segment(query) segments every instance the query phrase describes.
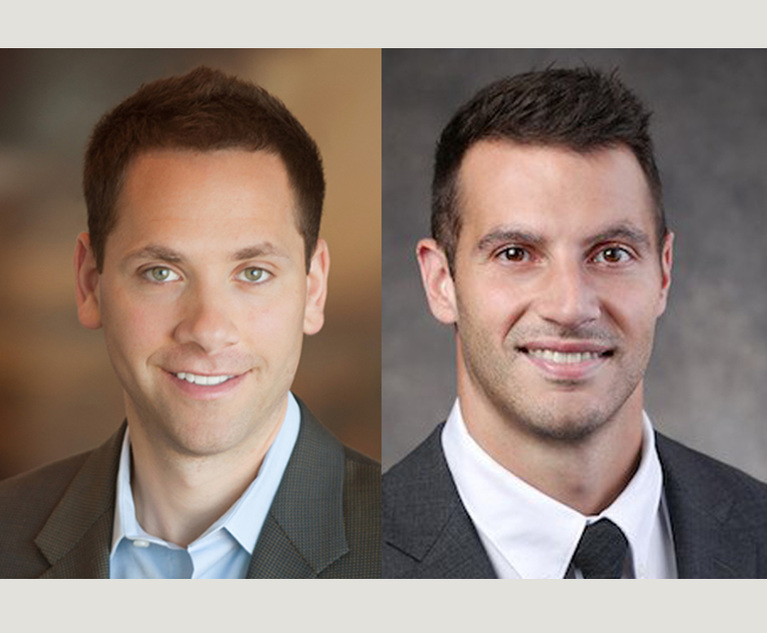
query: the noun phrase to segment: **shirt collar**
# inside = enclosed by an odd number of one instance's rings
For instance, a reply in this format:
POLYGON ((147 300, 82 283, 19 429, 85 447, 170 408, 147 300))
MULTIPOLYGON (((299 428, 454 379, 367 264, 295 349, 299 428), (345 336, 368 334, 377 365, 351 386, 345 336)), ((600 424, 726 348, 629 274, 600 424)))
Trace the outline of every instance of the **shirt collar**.
MULTIPOLYGON (((265 455, 256 477, 242 495, 223 515, 189 546, 191 550, 224 528, 248 553, 252 554, 263 523, 276 493, 295 444, 300 426, 300 409, 292 393, 288 391, 288 402, 285 415, 278 434, 265 455)), ((147 533, 137 521, 131 483, 131 450, 129 429, 126 428, 122 446, 116 483, 116 500, 111 553, 113 554, 123 537, 132 540, 140 539, 173 548, 178 547, 147 533)))
POLYGON ((623 530, 629 542, 635 571, 645 569, 649 555, 653 522, 657 516, 662 493, 662 471, 655 447, 654 435, 649 417, 644 412, 642 417, 643 434, 641 458, 638 470, 616 500, 599 516, 588 517, 546 495, 517 477, 490 457, 470 435, 465 425, 457 399, 442 433, 443 449, 460 497, 477 528, 522 578, 564 578, 585 525, 607 516, 623 530))

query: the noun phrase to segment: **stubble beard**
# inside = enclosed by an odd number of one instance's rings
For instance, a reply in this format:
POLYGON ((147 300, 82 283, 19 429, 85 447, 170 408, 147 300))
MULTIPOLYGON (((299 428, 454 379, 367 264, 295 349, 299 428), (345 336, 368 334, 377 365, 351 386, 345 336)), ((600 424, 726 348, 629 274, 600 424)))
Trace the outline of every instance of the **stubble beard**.
POLYGON ((517 433, 522 433, 544 443, 562 445, 577 445, 585 443, 608 425, 632 395, 640 386, 649 357, 649 350, 631 367, 622 366, 625 357, 620 351, 608 360, 615 366, 601 369, 613 372, 615 378, 609 391, 596 398, 584 393, 579 395, 577 391, 587 389, 589 385, 574 381, 549 382, 551 388, 543 392, 544 378, 535 375, 533 368, 524 366, 529 362, 514 342, 520 338, 508 334, 500 350, 489 338, 486 333, 471 327, 464 327, 459 330, 460 347, 465 373, 473 391, 488 404, 505 426, 517 433), (529 388, 530 381, 535 381, 534 395, 529 388))

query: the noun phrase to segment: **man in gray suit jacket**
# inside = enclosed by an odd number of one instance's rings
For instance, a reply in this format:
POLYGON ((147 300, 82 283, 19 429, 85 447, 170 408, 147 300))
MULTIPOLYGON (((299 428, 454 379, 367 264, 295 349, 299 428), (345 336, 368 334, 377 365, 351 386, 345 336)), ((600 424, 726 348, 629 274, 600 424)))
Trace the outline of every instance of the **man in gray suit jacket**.
POLYGON ((109 355, 124 392, 126 424, 100 449, 0 483, 0 577, 205 578, 284 577, 380 577, 380 466, 339 444, 290 391, 304 338, 322 329, 329 265, 328 246, 318 237, 325 187, 319 148, 282 103, 257 86, 204 67, 181 76, 151 82, 103 117, 96 127, 86 154, 84 180, 89 232, 79 235, 74 256, 79 320, 86 328, 103 328, 109 355))
POLYGON ((643 376, 650 358, 656 322, 665 308, 671 281, 674 236, 666 227, 660 181, 648 128, 649 112, 618 78, 587 69, 553 69, 510 77, 486 87, 458 111, 443 131, 436 153, 432 194, 432 237, 418 243, 417 256, 430 309, 438 321, 455 326, 457 399, 448 418, 425 442, 383 476, 383 577, 618 578, 767 577, 767 485, 656 433, 643 406, 643 376))

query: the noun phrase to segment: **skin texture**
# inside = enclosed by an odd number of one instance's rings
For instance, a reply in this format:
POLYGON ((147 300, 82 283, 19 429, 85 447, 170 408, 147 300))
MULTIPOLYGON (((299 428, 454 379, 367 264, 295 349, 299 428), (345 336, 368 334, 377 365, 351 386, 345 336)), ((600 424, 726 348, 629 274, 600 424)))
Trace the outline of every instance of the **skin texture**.
POLYGON ((118 222, 106 242, 104 269, 99 275, 86 233, 79 235, 75 256, 79 318, 87 328, 103 328, 110 359, 123 388, 133 451, 134 494, 139 521, 149 532, 185 546, 201 533, 236 500, 256 474, 262 459, 277 433, 287 407, 287 395, 298 365, 304 334, 314 334, 322 327, 329 261, 326 243, 320 239, 307 275, 302 235, 298 232, 293 194, 282 160, 272 153, 235 150, 200 152, 166 150, 143 153, 130 165, 118 202, 118 222), (237 377, 217 387, 198 387, 176 377, 176 372, 237 377))
POLYGON ((432 239, 419 242, 417 253, 430 308, 439 321, 456 325, 458 393, 464 418, 471 435, 499 463, 544 492, 584 512, 598 512, 611 503, 633 474, 641 450, 642 381, 651 353, 656 321, 665 309, 670 280, 673 236, 669 235, 661 246, 655 243, 651 197, 640 166, 627 148, 600 149, 583 155, 561 147, 518 145, 505 141, 481 141, 467 151, 459 175, 459 204, 462 221, 455 262, 455 278, 451 278, 443 251, 432 239), (589 352, 593 357, 568 365, 540 357, 542 349, 571 353, 589 352))

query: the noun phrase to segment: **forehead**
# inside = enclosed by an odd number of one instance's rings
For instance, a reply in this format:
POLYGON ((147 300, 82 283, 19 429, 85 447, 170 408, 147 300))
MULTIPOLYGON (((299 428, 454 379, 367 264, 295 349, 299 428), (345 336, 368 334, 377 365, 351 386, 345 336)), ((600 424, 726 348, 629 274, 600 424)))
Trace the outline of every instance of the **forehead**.
POLYGON ((255 240, 302 240, 298 228, 294 197, 286 168, 278 155, 268 152, 233 149, 199 152, 180 150, 155 150, 139 154, 128 167, 116 205, 117 221, 109 242, 158 238, 190 246, 200 243, 227 242, 231 245, 255 240))
POLYGON ((632 224, 651 235, 654 224, 653 203, 649 187, 637 160, 628 148, 620 146, 581 153, 560 146, 523 145, 507 141, 480 141, 467 151, 458 174, 458 201, 461 217, 461 236, 475 238, 485 232, 506 225, 551 236, 589 234, 612 224, 632 224))

